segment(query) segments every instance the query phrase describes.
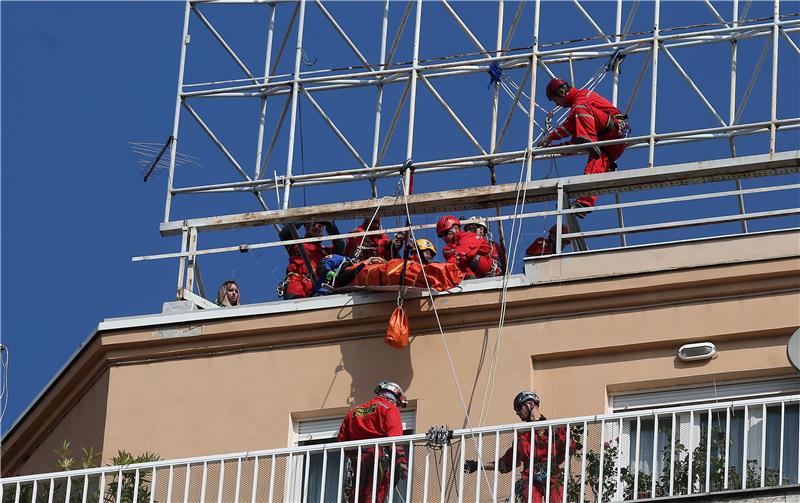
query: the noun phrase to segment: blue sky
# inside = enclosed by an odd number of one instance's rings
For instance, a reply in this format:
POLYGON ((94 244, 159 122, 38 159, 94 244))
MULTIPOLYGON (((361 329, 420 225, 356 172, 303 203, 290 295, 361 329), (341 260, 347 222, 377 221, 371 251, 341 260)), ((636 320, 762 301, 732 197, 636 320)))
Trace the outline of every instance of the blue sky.
MULTIPOLYGON (((163 219, 166 176, 161 173, 145 184, 127 141, 163 142, 172 130, 183 6, 180 2, 2 2, 2 28, 2 342, 10 348, 10 396, 2 427, 4 432, 103 318, 154 313, 175 294, 177 261, 131 262, 131 256, 179 251, 178 239, 159 237, 158 224, 163 219)), ((287 260, 281 248, 267 251, 207 257, 201 263, 208 296, 224 279, 235 278, 241 285, 243 303, 272 301, 287 260)), ((197 101, 197 109, 250 171, 255 153, 257 99, 219 100, 197 101)), ((203 10, 251 69, 261 70, 265 40, 266 8, 205 6, 203 10)), ((666 60, 659 67, 659 131, 715 126, 715 121, 666 60)), ((426 90, 419 88, 418 108, 428 114, 418 120, 415 160, 472 155, 473 149, 426 90)), ((307 102, 301 104, 303 146, 296 145, 295 172, 351 168, 353 161, 307 102)), ((366 159, 370 158, 375 89, 341 92, 321 93, 316 97, 366 159)), ((725 119, 727 112, 730 47, 726 44, 674 52, 725 119)), ((433 82, 484 145, 488 143, 488 120, 491 103, 487 74, 433 82)), ((198 157, 201 166, 187 166, 176 174, 176 186, 236 180, 236 174, 184 113, 180 152, 198 157)), ((381 2, 333 3, 327 6, 371 62, 377 60, 381 2)), ((193 19, 186 82, 242 77, 197 20, 193 19)), ((421 58, 473 51, 474 47, 438 4, 425 2, 421 58)), ((305 46, 312 70, 358 64, 311 3, 305 46)), ((237 194, 177 198, 172 219, 258 210, 251 195, 237 194)), ((544 2, 541 42, 594 35, 590 27, 570 4, 544 2)), ((790 91, 800 80, 797 54, 781 39, 781 99, 778 117, 800 117, 798 93, 790 91)), ((367 182, 294 190, 292 205, 363 199, 370 193, 367 182)), ((728 156, 727 140, 659 149, 657 165, 728 156)), ((495 4, 455 2, 454 7, 488 47, 494 43, 495 4)), ((664 27, 716 21, 703 5, 690 2, 664 2, 661 21, 664 27)), ((417 192, 487 184, 488 172, 475 171, 417 177, 417 192)), ((680 205, 675 208, 626 214, 628 224, 666 220, 708 209, 722 215, 735 201, 717 207, 680 205)), ((768 120, 770 56, 742 121, 768 120)), ((274 240, 272 228, 257 228, 202 238, 200 247, 274 240)), ((764 39, 740 42, 738 94, 741 98, 764 39)), ((647 132, 650 83, 648 74, 631 112, 635 135, 647 132)), ((625 63, 619 102, 625 105, 644 56, 631 56, 625 63)), ((592 2, 586 7, 608 33, 613 31, 613 3, 592 2)), ((527 5, 511 47, 530 46, 533 6, 527 5)), ((505 143, 507 149, 525 148, 525 118, 517 113, 505 143)), ((406 128, 404 114, 385 162, 404 161, 406 128)), ((766 137, 739 139, 739 155, 766 152, 766 137)), ((521 248, 545 231, 553 222, 532 219, 525 227, 521 248)), ((653 3, 642 3, 631 31, 651 29, 653 3)), ((782 198, 751 198, 750 208, 784 207, 796 191, 782 198)), ((389 85, 386 92, 384 131, 402 87, 389 85)), ((643 166, 645 150, 627 152, 620 162, 621 169, 643 166)), ((778 150, 798 149, 798 130, 779 135, 778 150)), ((284 170, 287 141, 282 137, 269 170, 284 170)), ((580 173, 582 157, 558 161, 561 175, 580 173)), ((575 65, 576 81, 586 80, 601 63, 596 61, 575 65)), ((411 24, 402 38, 396 61, 410 60, 411 24)), ((754 2, 748 18, 771 15, 771 2, 754 2)), ((516 181, 519 165, 498 169, 499 182, 516 181)), ((596 215, 583 228, 610 225, 612 215, 596 215)), ((797 219, 773 223, 754 222, 754 229, 797 225, 797 219)), ((392 2, 392 35, 404 3, 392 2)), ((800 2, 781 2, 782 13, 800 12, 800 2)), ((380 182, 380 195, 392 195, 395 179, 380 182)), ((283 103, 278 98, 267 114, 272 126, 283 103)), ((278 27, 285 26, 289 6, 278 8, 278 27)), ((279 67, 279 73, 291 71, 291 49, 279 67)), ((549 163, 538 163, 534 175, 541 178, 550 168, 549 163)), ((706 231, 691 228, 677 237, 694 237, 706 231)), ((505 17, 509 23, 517 5, 508 2, 505 17)), ((728 18, 731 3, 714 2, 728 18)), ((423 215, 415 223, 432 223, 437 215, 423 215)), ((266 202, 275 209, 275 194, 265 193, 266 202)), ((610 97, 609 78, 598 90, 610 97)), ((356 226, 352 221, 339 223, 343 232, 356 226)), ((684 193, 698 188, 682 188, 663 193, 684 193)), ((507 110, 511 99, 503 98, 501 110, 507 110)), ((522 70, 508 73, 519 82, 522 70)), ((565 65, 553 71, 568 74, 565 65)), ((766 183, 755 179, 744 186, 766 183)))

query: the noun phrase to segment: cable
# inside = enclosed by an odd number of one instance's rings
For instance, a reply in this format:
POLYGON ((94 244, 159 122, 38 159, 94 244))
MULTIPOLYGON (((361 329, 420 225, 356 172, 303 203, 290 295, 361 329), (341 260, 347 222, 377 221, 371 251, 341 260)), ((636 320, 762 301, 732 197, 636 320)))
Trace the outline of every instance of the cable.
POLYGON ((0 344, 0 364, 2 367, 2 382, 0 382, 1 389, 0 390, 0 402, 2 402, 2 407, 0 410, 0 422, 1 422, 5 414, 9 399, 8 372, 10 357, 10 352, 7 346, 0 344))
MULTIPOLYGON (((437 325, 444 347, 448 362, 458 395, 464 414, 468 429, 470 433, 470 437, 474 439, 475 435, 466 404, 452 359, 452 358, 442 326, 435 303, 431 287, 426 273, 424 267, 421 267, 431 305, 437 325)), ((408 196, 404 183, 403 198, 407 218, 410 225, 411 220, 411 216, 408 204, 408 196)), ((409 225, 412 242, 418 257, 422 256, 417 244, 413 227, 409 225)), ((489 481, 485 470, 481 470, 484 476, 485 481, 489 487, 492 492, 492 486, 489 481)), ((476 454, 480 454, 476 446, 476 454)))

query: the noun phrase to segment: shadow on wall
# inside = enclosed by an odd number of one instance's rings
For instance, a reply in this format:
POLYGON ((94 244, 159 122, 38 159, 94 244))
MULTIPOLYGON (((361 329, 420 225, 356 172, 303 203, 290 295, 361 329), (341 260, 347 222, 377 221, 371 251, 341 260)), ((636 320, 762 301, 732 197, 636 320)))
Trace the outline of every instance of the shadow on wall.
POLYGON ((394 306, 389 304, 385 304, 385 313, 366 322, 368 326, 368 338, 356 340, 345 341, 340 344, 341 358, 340 364, 335 370, 333 379, 344 378, 349 374, 351 381, 350 390, 347 400, 348 405, 355 405, 368 400, 374 395, 374 388, 380 381, 385 380, 396 382, 406 391, 412 381, 413 371, 410 353, 410 348, 413 343, 413 319, 411 325, 412 334, 410 346, 400 349, 395 349, 384 342, 385 331, 394 306))

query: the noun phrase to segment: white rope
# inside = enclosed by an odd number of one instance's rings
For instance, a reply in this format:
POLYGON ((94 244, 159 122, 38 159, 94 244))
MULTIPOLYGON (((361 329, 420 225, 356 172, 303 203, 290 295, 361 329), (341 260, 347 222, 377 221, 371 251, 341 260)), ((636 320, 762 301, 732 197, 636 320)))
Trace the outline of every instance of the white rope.
MULTIPOLYGON (((424 266, 419 269, 421 269, 436 322, 444 347, 448 362, 462 408, 467 427, 470 433, 470 438, 475 439, 474 428, 469 417, 469 413, 458 378, 452 358, 442 326, 435 303, 433 294, 424 266)), ((416 242, 413 226, 411 226, 411 216, 408 204, 408 196, 404 184, 403 196, 404 204, 409 225, 411 240, 418 257, 422 257, 416 242)), ((488 478, 487 470, 481 470, 484 476, 484 479, 494 499, 493 487, 488 478)), ((477 444, 473 444, 476 454, 479 455, 477 444)))
MULTIPOLYGON (((499 354, 506 313, 508 281, 516 258, 519 241, 522 234, 521 221, 519 216, 524 210, 527 185, 522 183, 525 162, 521 167, 512 223, 511 236, 512 249, 510 255, 507 250, 506 262, 507 266, 504 276, 501 297, 500 319, 498 325, 498 330, 490 368, 490 373, 484 395, 479 425, 483 425, 486 418, 493 395, 496 372, 499 360, 499 354), (520 203, 520 194, 523 195, 520 203)), ((607 72, 604 65, 591 76, 582 88, 594 92, 605 77, 607 72)), ((558 126, 562 124, 569 112, 570 108, 564 108, 558 119, 558 126)), ((557 105, 553 110, 546 113, 554 114, 563 108, 557 105)), ((545 134, 544 129, 536 138, 534 143, 538 143, 539 139, 545 134)), ((534 102, 537 107, 544 109, 534 102)), ((531 151, 526 155, 532 155, 531 151)))
MULTIPOLYGON (((396 201, 399 197, 400 182, 402 184, 402 178, 398 183, 395 190, 395 194, 392 196, 383 196, 379 201, 379 203, 364 232, 369 231, 385 199, 390 197, 394 197, 396 201)), ((365 240, 368 234, 363 234, 361 241, 359 245, 356 250, 357 255, 353 258, 357 259, 360 254, 362 248, 365 240)))

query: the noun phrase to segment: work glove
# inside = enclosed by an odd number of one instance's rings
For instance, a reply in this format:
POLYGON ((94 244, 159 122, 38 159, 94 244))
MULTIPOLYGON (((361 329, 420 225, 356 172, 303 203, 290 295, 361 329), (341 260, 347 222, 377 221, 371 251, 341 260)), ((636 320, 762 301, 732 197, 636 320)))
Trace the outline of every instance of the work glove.
POLYGON ((467 460, 464 464, 464 472, 468 474, 474 473, 478 468, 478 461, 474 460, 467 460))
POLYGON ((537 144, 537 147, 547 147, 551 145, 552 141, 552 139, 548 133, 541 138, 537 144))

